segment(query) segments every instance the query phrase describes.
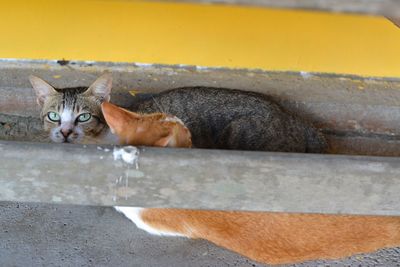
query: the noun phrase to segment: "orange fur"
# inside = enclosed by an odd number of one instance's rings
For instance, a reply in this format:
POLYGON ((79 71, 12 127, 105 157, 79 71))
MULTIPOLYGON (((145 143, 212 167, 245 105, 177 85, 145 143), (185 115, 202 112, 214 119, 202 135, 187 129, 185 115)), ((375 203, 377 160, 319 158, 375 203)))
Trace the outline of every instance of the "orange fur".
POLYGON ((270 264, 277 264, 292 263, 315 259, 337 259, 359 253, 371 252, 381 248, 400 246, 400 217, 368 216, 325 215, 313 214, 299 214, 256 212, 204 211, 200 210, 153 209, 144 209, 141 213, 142 220, 147 224, 156 229, 178 233, 187 237, 205 239, 257 261, 270 264))
MULTIPOLYGON (((229 249, 256 261, 272 264, 292 263, 315 259, 337 259, 358 253, 371 252, 381 248, 388 247, 400 246, 400 217, 327 215, 275 213, 263 212, 238 212, 165 209, 151 208, 140 211, 140 219, 147 225, 161 233, 169 233, 182 235, 191 238, 198 238, 205 239, 225 248, 229 249)), ((141 115, 119 108, 108 103, 104 103, 102 107, 108 124, 125 143, 130 145, 189 146, 190 134, 186 128, 178 123, 168 123, 163 121, 167 115, 159 113, 146 115, 141 115), (174 128, 177 134, 173 135, 176 143, 169 141, 174 128)))
POLYGON ((148 146, 171 147, 191 147, 191 135, 189 130, 173 116, 163 113, 141 114, 135 113, 116 106, 105 101, 101 106, 106 121, 111 129, 119 138, 120 143, 138 146, 143 145, 148 146))

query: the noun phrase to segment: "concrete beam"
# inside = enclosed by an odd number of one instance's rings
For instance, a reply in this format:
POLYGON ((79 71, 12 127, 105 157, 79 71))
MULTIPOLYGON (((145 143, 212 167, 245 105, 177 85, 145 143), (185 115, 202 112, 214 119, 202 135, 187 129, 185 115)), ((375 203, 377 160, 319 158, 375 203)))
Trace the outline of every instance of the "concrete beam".
POLYGON ((400 15, 400 3, 396 0, 180 0, 186 2, 199 2, 214 3, 235 4, 256 6, 260 6, 282 8, 289 8, 293 9, 297 8, 302 9, 320 10, 334 12, 340 12, 363 13, 379 15, 400 15))
POLYGON ((400 28, 400 16, 398 17, 389 17, 388 19, 392 21, 396 26, 400 28))
POLYGON ((117 148, 89 146, 21 143, 1 141, 0 146, 0 201, 18 201, 92 205, 123 205, 149 207, 169 207, 203 209, 235 210, 278 211, 290 212, 400 215, 400 158, 315 155, 211 150, 142 148, 138 150, 138 168, 136 168, 134 149, 125 148, 125 152, 117 148))

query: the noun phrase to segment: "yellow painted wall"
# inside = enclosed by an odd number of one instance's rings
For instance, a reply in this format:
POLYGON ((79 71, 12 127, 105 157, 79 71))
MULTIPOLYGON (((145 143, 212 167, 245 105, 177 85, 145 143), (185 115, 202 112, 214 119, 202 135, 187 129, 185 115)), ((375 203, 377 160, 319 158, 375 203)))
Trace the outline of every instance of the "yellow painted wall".
POLYGON ((333 14, 314 12, 282 10, 237 6, 147 2, 123 0, 16 0, 10 1, 0 0, 0 58, 47 59, 60 59, 173 64, 185 64, 218 67, 243 68, 256 68, 275 71, 303 71, 352 74, 367 76, 400 77, 400 30, 383 18, 353 15, 333 14))

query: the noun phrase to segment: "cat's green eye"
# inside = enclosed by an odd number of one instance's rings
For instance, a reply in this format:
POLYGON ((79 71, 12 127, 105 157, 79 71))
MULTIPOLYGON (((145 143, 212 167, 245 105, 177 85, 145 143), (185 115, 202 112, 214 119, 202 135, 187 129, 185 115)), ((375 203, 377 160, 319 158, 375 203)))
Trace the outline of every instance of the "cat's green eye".
POLYGON ((59 114, 55 112, 48 112, 47 116, 49 120, 55 122, 59 122, 61 119, 59 114))
POLYGON ((79 115, 77 119, 78 122, 84 122, 88 121, 91 117, 91 114, 89 113, 84 113, 80 115, 79 115))

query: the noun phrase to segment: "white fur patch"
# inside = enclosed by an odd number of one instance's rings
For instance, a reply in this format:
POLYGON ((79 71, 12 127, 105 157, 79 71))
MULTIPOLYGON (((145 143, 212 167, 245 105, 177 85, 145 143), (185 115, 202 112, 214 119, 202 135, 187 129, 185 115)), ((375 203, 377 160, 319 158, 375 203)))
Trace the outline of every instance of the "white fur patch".
POLYGON ((72 122, 73 120, 73 111, 69 109, 64 109, 61 115, 61 122, 64 123, 72 122))
POLYGON ((183 122, 178 118, 175 116, 171 117, 168 117, 163 120, 163 121, 168 122, 174 122, 179 123, 184 126, 185 126, 183 122))
POLYGON ((141 217, 141 213, 144 208, 134 207, 129 207, 115 206, 114 208, 118 211, 122 213, 135 224, 138 228, 143 230, 149 233, 154 235, 167 236, 185 236, 183 235, 178 233, 165 231, 154 228, 143 221, 141 217))

